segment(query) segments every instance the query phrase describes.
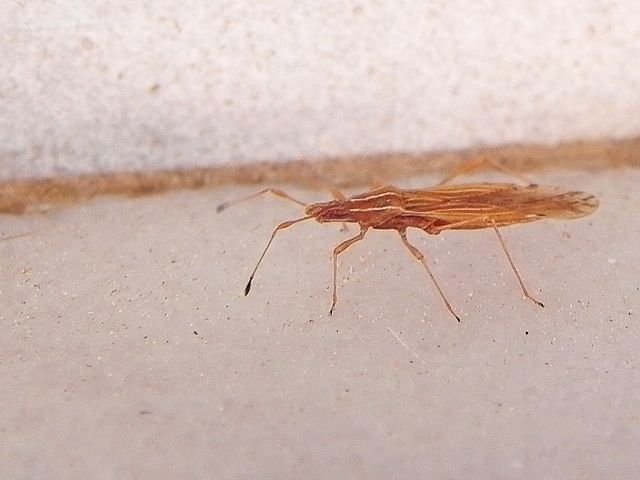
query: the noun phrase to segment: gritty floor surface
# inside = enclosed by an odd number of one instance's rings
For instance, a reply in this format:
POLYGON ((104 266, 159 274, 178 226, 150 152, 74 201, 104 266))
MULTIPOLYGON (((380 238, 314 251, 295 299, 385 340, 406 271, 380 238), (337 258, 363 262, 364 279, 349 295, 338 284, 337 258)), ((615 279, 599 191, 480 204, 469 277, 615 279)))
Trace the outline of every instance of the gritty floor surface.
MULTIPOLYGON (((332 247, 358 230, 305 222, 278 235, 246 298, 242 289, 276 222, 301 216, 298 206, 270 197, 215 214, 215 204, 248 192, 243 189, 180 193, 135 200, 107 198, 41 215, 0 218, 2 236, 29 235, 1 241, 0 314, 0 478, 223 478, 469 478, 504 479, 573 478, 629 479, 640 474, 640 221, 640 171, 614 170, 594 173, 558 171, 535 178, 536 182, 589 191, 602 199, 599 211, 581 220, 537 222, 503 229, 504 238, 531 292, 547 304, 543 309, 524 299, 492 231, 448 232, 433 237, 413 230, 408 237, 428 255, 434 271, 463 321, 459 324, 448 314, 420 264, 407 253, 394 232, 373 232, 341 257, 337 309, 329 316, 332 247)), ((292 194, 317 201, 330 195, 293 189, 292 194)), ((406 182, 414 186, 434 183, 431 177, 406 182)))

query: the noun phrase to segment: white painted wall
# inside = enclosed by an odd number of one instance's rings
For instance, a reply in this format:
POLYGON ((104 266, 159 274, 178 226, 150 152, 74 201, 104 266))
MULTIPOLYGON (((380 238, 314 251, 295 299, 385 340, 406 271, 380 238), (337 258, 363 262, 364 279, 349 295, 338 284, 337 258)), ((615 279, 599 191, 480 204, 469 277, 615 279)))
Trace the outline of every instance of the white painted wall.
POLYGON ((107 1, 76 0, 60 1, 2 0, 0 7, 0 179, 109 170, 199 166, 373 152, 433 150, 510 142, 551 142, 570 139, 638 135, 640 127, 640 1, 608 1, 446 0, 210 1, 177 0, 107 1))

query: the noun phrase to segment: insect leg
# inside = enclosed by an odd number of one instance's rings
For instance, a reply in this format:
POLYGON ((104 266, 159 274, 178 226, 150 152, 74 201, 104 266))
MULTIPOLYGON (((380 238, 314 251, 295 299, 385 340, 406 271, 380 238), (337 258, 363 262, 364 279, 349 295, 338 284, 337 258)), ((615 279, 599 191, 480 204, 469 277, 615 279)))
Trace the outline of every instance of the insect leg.
POLYGON ((273 230, 272 234, 255 267, 251 274, 247 284, 244 292, 245 296, 248 294, 251 288, 251 284, 255 274, 260 264, 272 242, 275 236, 278 231, 289 227, 295 224, 309 219, 314 217, 309 216, 301 218, 284 222, 279 225, 273 230))
POLYGON ((341 190, 336 187, 331 187, 331 189, 330 190, 335 199, 342 201, 348 200, 344 194, 341 190))
POLYGON ((362 228, 359 234, 341 243, 334 249, 333 254, 333 291, 331 309, 330 307, 329 315, 331 315, 335 306, 337 299, 336 285, 337 281, 337 259, 338 255, 344 251, 353 244, 363 239, 368 228, 362 228))
MULTIPOLYGON (((342 201, 346 201, 347 199, 343 192, 339 189, 336 187, 331 187, 331 192, 333 196, 336 200, 342 201)), ((342 222, 340 231, 348 232, 349 230, 346 222, 342 222)))
POLYGON ((482 168, 489 166, 497 169, 510 176, 517 178, 528 185, 534 185, 534 183, 498 162, 488 157, 480 157, 480 158, 472 160, 463 164, 454 170, 438 183, 438 185, 443 185, 462 175, 467 174, 482 168))
POLYGON ((376 178, 372 178, 368 183, 369 188, 372 192, 373 191, 381 189, 388 189, 395 190, 397 187, 394 186, 382 181, 382 180, 376 178))
POLYGON ((525 297, 529 299, 538 305, 544 307, 543 303, 539 301, 529 294, 519 273, 507 249, 504 241, 502 236, 497 227, 494 220, 491 221, 492 226, 497 236, 501 246, 505 254, 512 269, 516 276, 525 297))
POLYGON ((460 322, 460 318, 458 316, 454 311, 451 306, 444 293, 430 269, 423 254, 414 246, 411 244, 409 242, 406 235, 406 230, 397 230, 402 240, 405 245, 409 250, 414 257, 422 263, 428 274, 435 286, 446 306, 450 313, 460 322))
POLYGON ((281 190, 277 189, 269 188, 253 194, 233 200, 221 203, 217 206, 216 211, 219 213, 223 211, 230 206, 252 199, 266 193, 271 193, 281 198, 289 200, 302 206, 307 206, 304 202, 297 200, 281 190))

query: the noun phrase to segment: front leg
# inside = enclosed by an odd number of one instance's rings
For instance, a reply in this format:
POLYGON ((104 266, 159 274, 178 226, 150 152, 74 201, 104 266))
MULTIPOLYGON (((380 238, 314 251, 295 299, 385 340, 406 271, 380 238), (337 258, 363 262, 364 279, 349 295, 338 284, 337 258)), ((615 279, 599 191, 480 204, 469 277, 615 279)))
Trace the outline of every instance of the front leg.
POLYGON ((338 255, 344 251, 353 244, 363 239, 368 229, 369 228, 362 228, 359 234, 341 243, 334 249, 333 254, 333 291, 331 309, 330 307, 329 315, 331 315, 335 306, 337 299, 337 289, 336 285, 337 281, 337 259, 338 255))

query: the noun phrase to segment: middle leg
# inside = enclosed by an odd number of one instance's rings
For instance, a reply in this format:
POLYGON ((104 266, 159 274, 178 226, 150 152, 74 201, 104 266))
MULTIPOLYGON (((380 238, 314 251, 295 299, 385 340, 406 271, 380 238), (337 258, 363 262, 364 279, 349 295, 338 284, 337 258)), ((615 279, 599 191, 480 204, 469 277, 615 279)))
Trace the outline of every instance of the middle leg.
POLYGON ((450 313, 455 317, 458 322, 460 322, 460 318, 454 311, 439 284, 430 269, 423 254, 416 247, 409 243, 406 234, 406 230, 397 230, 404 244, 409 250, 414 257, 422 263, 424 267, 436 288, 450 313))

